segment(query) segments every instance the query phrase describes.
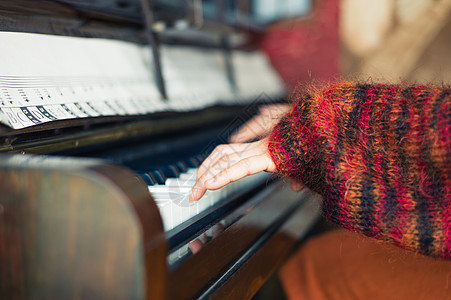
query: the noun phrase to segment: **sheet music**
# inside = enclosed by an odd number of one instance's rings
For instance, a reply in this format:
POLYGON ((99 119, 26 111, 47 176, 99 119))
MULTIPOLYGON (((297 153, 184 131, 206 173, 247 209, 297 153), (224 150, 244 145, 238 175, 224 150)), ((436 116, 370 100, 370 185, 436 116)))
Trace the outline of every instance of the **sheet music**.
POLYGON ((265 57, 257 53, 252 54, 235 52, 232 57, 239 65, 237 73, 238 91, 232 90, 226 77, 224 59, 220 50, 178 46, 165 46, 161 48, 163 72, 168 92, 169 101, 162 101, 153 77, 153 64, 149 47, 121 41, 43 35, 37 34, 0 32, 2 64, 0 66, 0 122, 15 129, 19 129, 56 120, 106 116, 125 116, 149 114, 162 111, 185 111, 196 110, 216 104, 233 104, 249 101, 263 93, 270 94, 282 94, 284 88, 279 78, 270 67, 265 57))

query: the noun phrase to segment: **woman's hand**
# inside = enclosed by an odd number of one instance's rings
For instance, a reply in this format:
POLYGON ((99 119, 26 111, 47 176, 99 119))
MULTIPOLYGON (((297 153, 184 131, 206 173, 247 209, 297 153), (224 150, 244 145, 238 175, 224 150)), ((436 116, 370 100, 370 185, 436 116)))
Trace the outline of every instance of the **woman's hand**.
POLYGON ((268 149, 268 139, 266 138, 259 141, 251 143, 245 143, 222 145, 218 146, 201 165, 198 170, 196 180, 189 197, 191 201, 197 201, 205 194, 206 190, 215 190, 225 186, 229 183, 240 179, 246 176, 258 173, 262 171, 271 172, 275 172, 276 168, 268 149))
POLYGON ((259 114, 254 117, 246 123, 234 134, 229 139, 231 143, 242 143, 254 140, 258 138, 266 137, 280 120, 283 115, 288 112, 289 108, 289 104, 274 104, 270 105, 262 106, 259 111, 259 114))
MULTIPOLYGON (((190 201, 197 201, 205 194, 206 190, 215 190, 225 186, 229 183, 240 179, 246 176, 258 173, 262 171, 271 172, 275 172, 276 168, 268 149, 268 139, 266 138, 256 142, 250 143, 244 143, 260 137, 266 137, 289 109, 289 105, 285 104, 274 104, 261 107, 259 114, 240 128, 230 139, 233 144, 218 146, 201 165, 198 170, 195 184, 192 189, 190 196, 190 201)), ((290 182, 291 188, 295 191, 299 191, 303 189, 304 185, 291 177, 290 182)))

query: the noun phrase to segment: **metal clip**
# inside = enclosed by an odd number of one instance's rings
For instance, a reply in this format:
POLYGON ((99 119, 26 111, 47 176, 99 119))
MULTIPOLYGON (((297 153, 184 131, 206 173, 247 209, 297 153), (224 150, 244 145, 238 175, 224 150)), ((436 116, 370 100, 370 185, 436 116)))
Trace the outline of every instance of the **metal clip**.
POLYGON ((154 73, 156 79, 156 83, 159 90, 160 94, 163 99, 167 99, 167 96, 165 86, 164 78, 163 78, 161 62, 160 58, 158 38, 157 34, 153 31, 154 22, 154 18, 152 8, 152 0, 141 0, 143 11, 146 27, 146 33, 149 44, 151 48, 153 57, 154 73))

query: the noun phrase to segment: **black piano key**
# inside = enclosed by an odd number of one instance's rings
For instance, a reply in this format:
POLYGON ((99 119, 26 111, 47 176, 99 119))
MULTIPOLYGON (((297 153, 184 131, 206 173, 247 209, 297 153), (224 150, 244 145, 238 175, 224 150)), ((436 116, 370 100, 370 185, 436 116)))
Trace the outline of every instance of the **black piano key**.
POLYGON ((206 159, 207 155, 205 154, 200 154, 196 156, 196 158, 200 163, 200 164, 206 159))
POLYGON ((198 168, 200 165, 200 163, 197 158, 193 157, 192 157, 188 159, 184 162, 191 168, 198 168))
POLYGON ((175 165, 167 165, 169 166, 164 166, 159 168, 159 170, 163 173, 166 178, 175 178, 179 177, 180 173, 181 173, 175 165))
POLYGON ((146 173, 142 173, 138 175, 141 176, 141 177, 147 185, 152 185, 152 181, 150 179, 149 175, 146 174, 146 173))
POLYGON ((180 161, 176 163, 177 168, 181 171, 180 172, 184 173, 188 171, 188 166, 182 161, 180 161))
POLYGON ((154 170, 149 172, 147 172, 153 175, 156 180, 158 184, 165 184, 166 178, 165 174, 160 170, 154 170))
POLYGON ((177 178, 179 177, 181 172, 177 166, 175 165, 169 165, 166 170, 167 174, 165 174, 167 178, 168 177, 173 178, 177 178))
POLYGON ((150 172, 146 173, 146 175, 151 179, 149 180, 153 183, 151 184, 154 185, 158 184, 158 182, 154 175, 150 172))
POLYGON ((140 175, 146 183, 148 185, 153 185, 155 184, 150 176, 146 173, 141 173, 140 175))

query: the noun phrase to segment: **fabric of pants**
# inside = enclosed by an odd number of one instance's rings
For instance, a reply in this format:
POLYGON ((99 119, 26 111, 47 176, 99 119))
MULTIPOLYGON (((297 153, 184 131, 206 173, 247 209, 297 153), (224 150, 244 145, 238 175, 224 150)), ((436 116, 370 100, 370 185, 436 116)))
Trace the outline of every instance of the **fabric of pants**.
POLYGON ((318 300, 325 299, 329 300, 338 299, 451 299, 451 261, 439 260, 410 252, 389 244, 366 237, 362 235, 344 230, 333 230, 309 240, 293 255, 281 269, 279 274, 288 299, 307 299, 318 300))

